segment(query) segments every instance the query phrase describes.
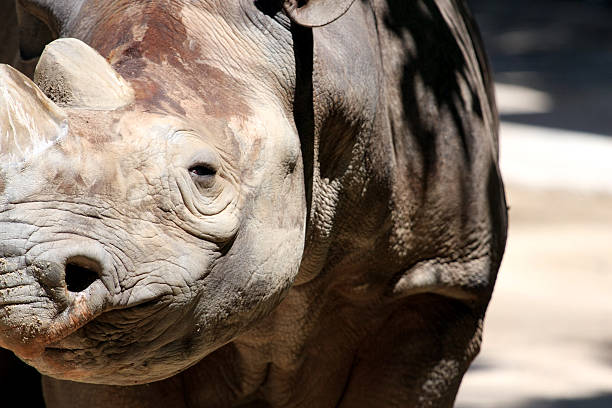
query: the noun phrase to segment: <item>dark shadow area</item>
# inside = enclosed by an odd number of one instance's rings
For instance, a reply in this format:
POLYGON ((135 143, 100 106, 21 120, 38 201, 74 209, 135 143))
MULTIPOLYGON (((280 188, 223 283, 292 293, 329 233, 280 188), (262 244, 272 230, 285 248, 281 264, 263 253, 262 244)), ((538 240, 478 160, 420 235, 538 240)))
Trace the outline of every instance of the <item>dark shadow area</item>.
POLYGON ((296 84, 294 106, 294 114, 296 126, 301 141, 304 170, 304 177, 307 211, 307 224, 308 226, 311 214, 312 198, 312 180, 314 156, 314 137, 315 127, 314 122, 313 89, 312 77, 313 75, 313 46, 314 48, 312 29, 301 27, 292 22, 292 37, 294 44, 294 49, 296 65, 296 84))
POLYGON ((532 400, 515 408, 608 408, 612 407, 612 393, 608 393, 586 398, 552 400, 532 400))
POLYGON ((9 64, 13 62, 14 58, 17 54, 18 47, 17 32, 17 18, 13 0, 0 0, 0 63, 5 64, 9 64))
MULTIPOLYGON (((0 392, 4 401, 20 401, 13 406, 40 408, 44 407, 41 384, 41 375, 33 368, 20 361, 12 352, 5 349, 0 348, 0 392)), ((10 406, 0 402, 0 406, 10 406)))
POLYGON ((612 116, 609 109, 612 104, 612 34, 612 1, 554 0, 529 1, 523 0, 504 2, 485 0, 468 0, 481 29, 483 37, 498 83, 524 86, 545 92, 553 98, 554 105, 551 111, 543 113, 502 115, 502 120, 519 123, 612 135, 612 116))

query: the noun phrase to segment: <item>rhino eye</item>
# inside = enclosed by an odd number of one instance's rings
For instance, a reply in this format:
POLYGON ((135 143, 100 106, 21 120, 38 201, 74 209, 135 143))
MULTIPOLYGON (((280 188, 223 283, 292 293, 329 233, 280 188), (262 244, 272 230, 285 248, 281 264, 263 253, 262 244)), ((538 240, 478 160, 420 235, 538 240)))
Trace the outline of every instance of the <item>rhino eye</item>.
POLYGON ((189 168, 189 170, 190 174, 194 177, 208 177, 213 176, 216 174, 216 170, 209 166, 207 165, 199 164, 189 168))
POLYGON ((221 164, 218 157, 211 148, 206 147, 201 149, 191 158, 188 169, 189 174, 193 182, 197 184, 199 187, 208 188, 214 184, 221 164))
POLYGON ((217 172, 215 168, 209 165, 205 164, 197 164, 190 167, 188 171, 193 181, 198 185, 205 188, 211 187, 215 180, 215 176, 217 172))

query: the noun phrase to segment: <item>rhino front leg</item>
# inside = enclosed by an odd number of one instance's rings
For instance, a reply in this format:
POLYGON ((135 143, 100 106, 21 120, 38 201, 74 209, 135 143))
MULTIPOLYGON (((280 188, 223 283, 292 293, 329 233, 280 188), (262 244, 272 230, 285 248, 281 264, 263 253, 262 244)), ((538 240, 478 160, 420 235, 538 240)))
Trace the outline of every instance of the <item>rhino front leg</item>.
POLYGON ((463 375, 479 351, 484 313, 484 308, 474 308, 460 301, 432 294, 416 295, 412 301, 397 309, 381 328, 361 348, 356 358, 346 392, 339 407, 344 408, 371 407, 421 407, 452 408, 463 375))

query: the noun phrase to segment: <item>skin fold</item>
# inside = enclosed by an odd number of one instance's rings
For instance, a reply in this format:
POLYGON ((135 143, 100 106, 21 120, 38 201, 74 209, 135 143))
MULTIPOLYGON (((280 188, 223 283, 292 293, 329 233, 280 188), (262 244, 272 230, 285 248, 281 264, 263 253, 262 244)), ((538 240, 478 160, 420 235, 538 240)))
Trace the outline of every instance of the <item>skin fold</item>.
MULTIPOLYGON (((455 0, 284 1, 91 0, 69 1, 19 0, 15 10, 8 1, 0 5, 20 17, 18 29, 1 33, 19 46, 1 51, 2 61, 13 64, 0 71, 0 344, 43 374, 44 399, 48 407, 452 407, 462 376, 479 350, 483 321, 505 245, 507 222, 503 185, 498 170, 498 124, 490 76, 478 32, 463 1, 455 0)), ((5 366, 20 367, 7 357, 5 366)))

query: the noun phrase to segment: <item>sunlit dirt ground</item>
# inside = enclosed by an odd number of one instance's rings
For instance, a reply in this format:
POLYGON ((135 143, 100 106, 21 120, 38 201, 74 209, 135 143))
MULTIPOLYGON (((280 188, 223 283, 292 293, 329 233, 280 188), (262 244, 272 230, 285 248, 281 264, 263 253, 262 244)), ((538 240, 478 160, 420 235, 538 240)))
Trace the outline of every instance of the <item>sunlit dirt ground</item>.
POLYGON ((506 182, 510 214, 510 227, 507 249, 486 321, 482 351, 465 377, 457 399, 456 408, 612 408, 612 67, 612 0, 554 0, 498 2, 487 0, 468 0, 481 27, 495 74, 501 119, 501 169, 506 182))

